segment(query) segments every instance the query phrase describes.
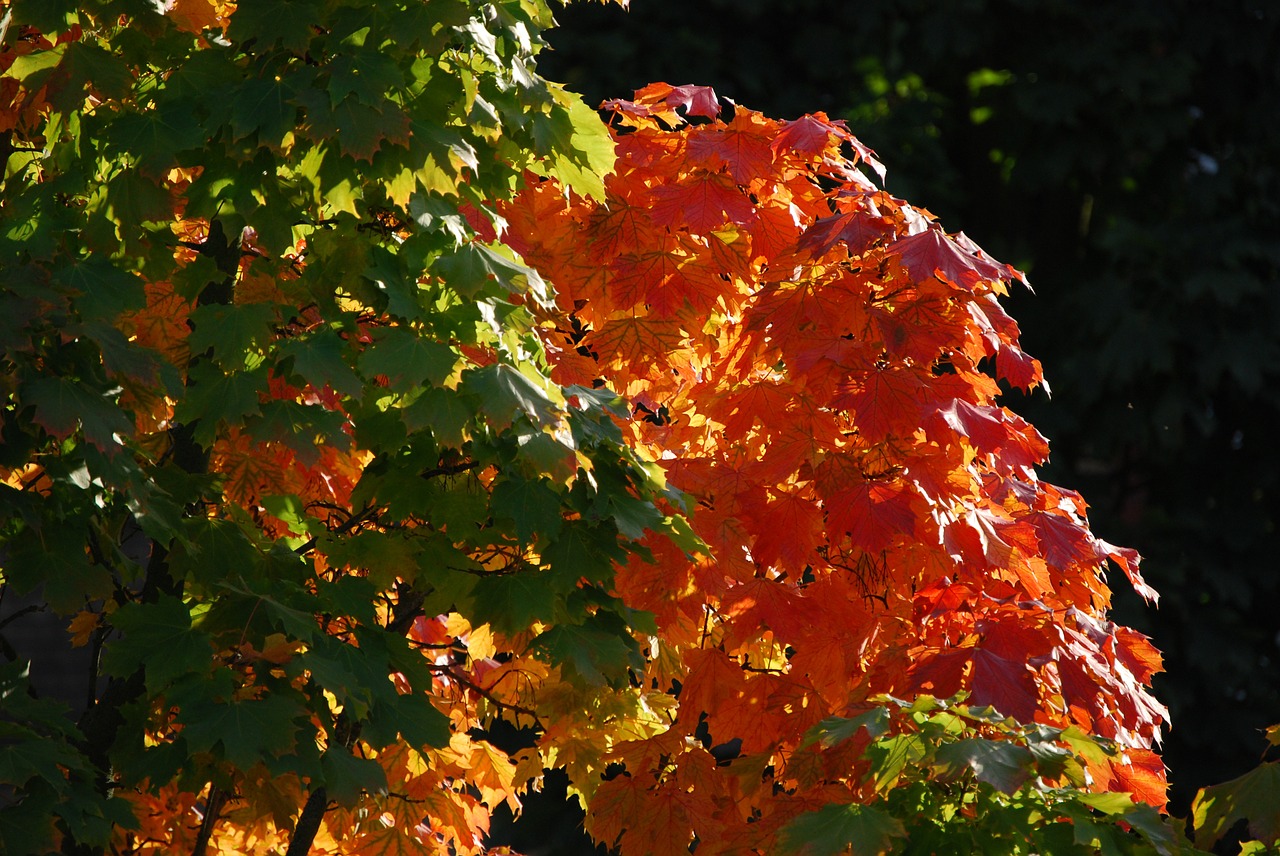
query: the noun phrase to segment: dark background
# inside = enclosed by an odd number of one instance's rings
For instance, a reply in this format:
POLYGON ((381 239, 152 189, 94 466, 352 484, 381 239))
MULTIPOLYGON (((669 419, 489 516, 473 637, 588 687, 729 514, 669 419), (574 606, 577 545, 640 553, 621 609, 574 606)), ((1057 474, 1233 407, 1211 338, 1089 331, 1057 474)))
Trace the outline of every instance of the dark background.
MULTIPOLYGON (((1173 785, 1171 811, 1184 817, 1197 788, 1234 777, 1256 764, 1265 745, 1259 730, 1280 720, 1280 539, 1276 533, 1280 460, 1280 8, 1273 2, 1113 2, 1109 0, 967 0, 940 4, 929 0, 633 0, 632 11, 580 2, 561 11, 538 70, 596 103, 655 81, 712 85, 721 96, 780 119, 820 110, 842 119, 887 164, 889 191, 937 214, 948 231, 964 231, 997 258, 1027 271, 1036 294, 1018 293, 1004 303, 1022 325, 1024 346, 1043 361, 1054 397, 1009 395, 1004 402, 1030 419, 1052 441, 1053 457, 1043 476, 1085 494, 1096 535, 1143 552, 1145 577, 1163 594, 1158 609, 1147 608, 1117 573, 1114 619, 1151 635, 1167 659, 1155 691, 1173 713, 1164 753, 1173 785)), ((539 850, 533 816, 524 848, 539 850)))

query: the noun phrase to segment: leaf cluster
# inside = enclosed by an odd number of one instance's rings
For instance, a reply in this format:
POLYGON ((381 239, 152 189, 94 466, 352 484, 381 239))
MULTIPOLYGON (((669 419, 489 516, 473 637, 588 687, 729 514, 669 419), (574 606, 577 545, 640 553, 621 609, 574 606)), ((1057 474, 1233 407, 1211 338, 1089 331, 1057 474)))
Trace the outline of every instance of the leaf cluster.
POLYGON ((1021 853, 1074 854, 1105 853, 1184 854, 1201 853, 1182 836, 1177 824, 1126 793, 1092 791, 1086 770, 1091 758, 1120 755, 1120 748, 1071 728, 1022 725, 991 710, 922 696, 911 703, 893 699, 856 717, 826 720, 810 731, 810 739, 830 749, 850 740, 862 746, 860 768, 870 799, 867 803, 833 804, 798 815, 784 828, 781 838, 785 852, 819 854, 946 853, 1021 853))
MULTIPOLYGON (((551 301, 546 281, 497 239, 504 223, 494 208, 530 175, 552 176, 581 193, 600 193, 614 145, 598 119, 575 97, 532 70, 551 12, 542 2, 308 0, 237 4, 211 0, 147 3, 27 3, 6 12, 0 128, 4 135, 0 382, 6 391, 0 459, 1 585, 70 623, 69 643, 91 648, 93 665, 68 695, 91 700, 76 711, 54 712, 51 699, 14 705, 4 749, 12 798, 0 810, 4 850, 34 853, 61 847, 185 850, 263 848, 340 841, 353 852, 387 843, 478 849, 488 808, 517 796, 513 763, 469 735, 491 719, 538 716, 522 699, 546 681, 586 698, 622 685, 641 660, 634 630, 649 623, 612 593, 613 568, 645 530, 675 530, 678 498, 622 440, 607 389, 566 390, 551 381, 531 309, 551 301)), ((5 680, 5 699, 21 699, 30 688, 17 671, 5 680)), ((14 624, 15 657, 39 661, 14 624)))
POLYGON ((842 123, 820 114, 779 122, 735 104, 729 116, 710 88, 658 83, 606 104, 620 156, 602 202, 567 194, 552 181, 530 185, 505 207, 512 245, 556 284, 557 307, 544 315, 554 377, 565 383, 605 382, 631 399, 630 435, 696 503, 690 523, 711 556, 691 556, 653 541, 656 566, 631 561, 616 578, 623 599, 655 614, 662 647, 648 662, 642 684, 649 706, 675 707, 674 723, 656 734, 615 744, 602 758, 568 767, 575 787, 588 800, 588 831, 627 854, 646 852, 657 838, 675 852, 695 839, 711 853, 769 847, 788 816, 779 792, 803 799, 831 798, 829 778, 813 774, 803 748, 807 729, 881 694, 949 696, 961 691, 1011 717, 1116 740, 1126 755, 1094 757, 1087 771, 1100 790, 1131 792, 1154 807, 1164 805, 1164 769, 1152 748, 1165 713, 1146 688, 1161 662, 1147 638, 1107 620, 1106 564, 1113 561, 1140 593, 1155 598, 1139 573, 1138 554, 1093 537, 1082 497, 1037 478, 1048 444, 1037 431, 998 402, 1003 390, 1043 384, 1039 364, 1019 347, 1018 328, 999 301, 1024 276, 874 183, 884 168, 842 123), (626 826, 628 816, 662 817, 662 825, 626 826))

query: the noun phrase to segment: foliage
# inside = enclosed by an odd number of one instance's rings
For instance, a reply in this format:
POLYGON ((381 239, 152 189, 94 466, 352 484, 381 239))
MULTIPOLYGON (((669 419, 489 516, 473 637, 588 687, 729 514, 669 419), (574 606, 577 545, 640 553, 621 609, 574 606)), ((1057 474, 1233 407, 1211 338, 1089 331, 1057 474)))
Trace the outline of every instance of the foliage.
POLYGON ((1206 854, 1201 849, 1219 841, 1236 820, 1249 818, 1249 831, 1260 839, 1242 843, 1241 854, 1274 853, 1280 842, 1274 825, 1278 810, 1271 763, 1236 781, 1201 790, 1191 825, 1196 844, 1187 837, 1182 820, 1166 817, 1125 793, 1093 793, 1086 787, 1089 760, 1116 755, 1116 745, 1086 735, 1074 727, 1023 726, 991 710, 922 696, 911 702, 888 698, 856 717, 825 719, 811 730, 808 739, 830 750, 848 742, 860 747, 860 760, 849 771, 877 792, 880 801, 867 805, 834 803, 795 818, 782 832, 783 852, 811 854, 977 854, 1206 854))
POLYGON ((1021 274, 876 185, 860 169, 884 173, 869 149, 822 113, 783 123, 739 107, 726 122, 711 89, 656 84, 610 104, 612 137, 579 99, 532 71, 548 9, 539 2, 246 1, 102 2, 15 7, 4 62, 3 409, 3 587, 65 617, 71 641, 94 651, 75 724, 52 699, 34 697, 22 662, 5 668, 0 841, 12 852, 482 853, 489 812, 553 767, 567 772, 596 838, 631 853, 749 852, 783 846, 887 848, 921 811, 955 819, 982 806, 986 832, 1048 844, 1160 849, 1165 770, 1151 748, 1166 713, 1146 689, 1161 660, 1144 636, 1107 620, 1109 560, 1148 598, 1136 553, 1093 537, 1080 496, 1036 477, 1048 445, 1032 426, 997 403, 1001 383, 1028 390, 1043 378, 997 299, 1021 274), (537 746, 516 755, 482 738, 497 718, 535 730, 537 746), (962 692, 981 710, 931 701, 962 692))
MULTIPOLYGON (((552 181, 529 186, 506 208, 512 246, 557 285, 552 376, 562 383, 615 385, 633 404, 633 441, 695 500, 692 527, 712 553, 694 559, 655 541, 656 565, 633 562, 619 572, 617 589, 625 601, 656 615, 659 647, 640 682, 652 707, 677 711, 669 728, 649 737, 617 741, 595 764, 570 763, 570 778, 587 800, 589 831, 627 853, 682 852, 696 834, 700 853, 767 850, 776 830, 797 813, 837 798, 859 803, 873 795, 805 751, 808 728, 882 693, 951 695, 960 690, 1023 721, 1078 728, 1120 742, 1124 755, 1091 761, 1094 786, 1164 805, 1164 769, 1150 749, 1164 711, 1144 690, 1160 659, 1143 636, 1108 622, 1103 563, 1112 558, 1145 595, 1136 554, 1092 537, 1080 496, 1037 480, 1034 469, 1048 449, 1032 427, 994 402, 1001 388, 984 367, 1020 388, 1040 383, 1040 365, 1017 347, 1017 327, 996 300, 1020 273, 991 259, 963 235, 947 235, 926 213, 877 188, 857 167, 883 168, 844 126, 818 113, 782 123, 737 106, 727 122, 711 89, 656 84, 604 106, 613 115, 619 160, 600 202, 565 193, 552 181)), ((544 745, 558 739, 561 723, 543 736, 544 745)))
POLYGON ((5 14, 3 256, 3 585, 10 598, 34 592, 95 655, 71 698, 93 698, 72 724, 50 699, 28 700, 24 672, 16 663, 5 672, 3 845, 5 852, 266 852, 422 850, 478 853, 491 808, 539 772, 471 736, 485 718, 520 712, 496 700, 493 686, 550 687, 565 706, 633 709, 636 699, 613 693, 641 654, 631 629, 648 623, 612 594, 613 568, 644 529, 675 531, 658 472, 622 444, 607 391, 567 391, 549 382, 530 307, 549 301, 546 283, 502 246, 474 237, 529 170, 552 176, 581 193, 599 193, 613 143, 581 100, 531 72, 537 32, 551 21, 542 2, 181 2, 161 3, 21 3, 5 14))
POLYGON ((996 256, 1030 272, 1036 295, 1012 294, 1006 308, 1020 321, 1026 348, 1044 361, 1056 395, 1006 401, 1054 441, 1045 476, 1089 497, 1093 530, 1118 543, 1143 545, 1146 578, 1164 595, 1157 611, 1120 591, 1113 617, 1151 636, 1165 656, 1168 673, 1156 679, 1157 694, 1173 713, 1162 755, 1173 770, 1171 800, 1184 813, 1199 787, 1239 775, 1253 764, 1255 732, 1280 718, 1280 661, 1272 605, 1280 591, 1276 572, 1280 452, 1269 439, 1280 413, 1277 338, 1280 321, 1280 256, 1271 235, 1280 234, 1280 124, 1258 118, 1280 114, 1280 6, 1241 0, 1210 5, 1179 0, 1117 4, 1099 0, 967 0, 963 3, 881 0, 834 4, 818 0, 645 1, 629 11, 581 6, 564 10, 541 68, 595 102, 653 78, 708 83, 773 116, 793 116, 817 108, 847 119, 864 142, 893 156, 888 188, 962 226, 996 256))
MULTIPOLYGON (((1240 821, 1245 821, 1248 833, 1256 839, 1242 845, 1242 853, 1274 853, 1280 848, 1280 763, 1265 758, 1257 767, 1231 781, 1201 789, 1192 804, 1192 822, 1197 843, 1202 847, 1223 840, 1240 821)), ((1267 729, 1268 750, 1280 745, 1280 725, 1274 725, 1267 729)))
POLYGON ((1052 854, 1131 853, 1196 853, 1174 825, 1152 808, 1123 793, 1092 793, 1086 788, 1088 760, 1116 755, 1117 747, 1087 736, 1073 726, 1063 730, 1042 725, 1022 726, 990 710, 921 697, 910 703, 894 699, 857 717, 828 719, 811 729, 810 738, 831 749, 847 742, 861 743, 864 762, 853 770, 882 797, 871 806, 833 804, 795 819, 782 831, 786 852, 836 855, 852 847, 853 854, 906 853, 1029 853, 1052 854))

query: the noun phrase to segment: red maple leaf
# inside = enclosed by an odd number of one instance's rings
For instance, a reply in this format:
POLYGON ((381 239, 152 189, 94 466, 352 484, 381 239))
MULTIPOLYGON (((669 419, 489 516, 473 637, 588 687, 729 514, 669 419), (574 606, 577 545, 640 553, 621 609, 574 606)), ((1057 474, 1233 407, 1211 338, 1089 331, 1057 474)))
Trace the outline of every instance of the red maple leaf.
POLYGON ((676 111, 681 108, 686 115, 715 119, 720 113, 719 99, 711 87, 692 85, 673 86, 658 81, 636 91, 631 100, 615 99, 607 100, 601 105, 601 109, 634 116, 659 118, 674 127, 683 123, 676 111))
POLYGON ((913 688, 939 698, 950 698, 960 691, 973 653, 972 648, 959 648, 933 651, 915 655, 911 659, 912 665, 909 671, 909 677, 913 688))
POLYGON ((737 183, 745 185, 758 178, 771 175, 774 157, 769 141, 777 129, 777 124, 753 111, 737 108, 732 121, 725 126, 705 125, 693 129, 688 140, 688 147, 691 158, 702 161, 709 167, 727 166, 730 174, 737 183))
POLYGON ((971 677, 970 702, 977 706, 989 705, 1005 716, 1011 716, 1022 722, 1032 722, 1039 705, 1039 695, 1033 670, 1028 666, 1023 657, 1006 658, 979 646, 973 653, 973 667, 971 677))
POLYGON ((887 219, 865 210, 855 210, 819 219, 807 228, 799 241, 798 248, 818 256, 824 255, 838 242, 845 242, 850 255, 860 255, 878 241, 893 237, 892 225, 887 219))
POLYGON ((1109 558, 1117 563, 1121 567, 1135 591, 1150 603, 1158 603, 1159 595, 1157 591, 1147 584, 1139 571, 1141 556, 1137 551, 1131 548, 1118 547, 1100 539, 1095 539, 1095 543, 1099 557, 1109 558))
POLYGON ((707 233, 729 222, 738 223, 747 221, 753 213, 752 203, 727 173, 699 170, 689 177, 683 177, 678 183, 663 185, 652 190, 649 212, 654 221, 669 228, 685 227, 694 232, 707 233))
POLYGON ((920 233, 899 239, 888 246, 888 251, 899 256, 903 265, 915 280, 922 281, 936 276, 972 291, 981 283, 1015 279, 1024 280, 1023 275, 1008 265, 1000 265, 975 246, 976 252, 965 249, 965 244, 973 245, 965 239, 963 244, 957 237, 948 236, 935 226, 920 233))
POLYGON ((796 120, 784 122, 781 132, 776 136, 771 145, 775 152, 788 149, 810 156, 819 154, 842 141, 851 140, 852 136, 842 120, 832 121, 823 113, 808 114, 796 120))
POLYGON ((1156 753, 1144 748, 1132 748, 1124 750, 1123 759, 1110 761, 1116 785, 1112 790, 1129 792, 1136 800, 1146 803, 1161 811, 1167 806, 1167 775, 1164 763, 1156 753))
POLYGON ((867 552, 880 551, 896 539, 913 537, 916 529, 916 513, 911 506, 912 491, 901 483, 866 481, 826 497, 824 504, 827 516, 827 527, 829 535, 847 534, 854 545, 867 552))
POLYGON ((919 425, 923 399, 928 395, 928 387, 915 368, 904 366, 877 365, 861 377, 854 376, 838 385, 831 404, 836 407, 852 409, 859 430, 868 442, 878 442, 893 434, 910 434, 919 425))

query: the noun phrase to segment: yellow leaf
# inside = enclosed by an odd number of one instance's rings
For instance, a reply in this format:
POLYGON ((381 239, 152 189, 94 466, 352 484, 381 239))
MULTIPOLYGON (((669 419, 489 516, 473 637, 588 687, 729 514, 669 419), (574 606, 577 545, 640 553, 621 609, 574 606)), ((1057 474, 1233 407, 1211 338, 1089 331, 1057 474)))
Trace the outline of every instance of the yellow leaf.
POLYGON ((198 34, 209 28, 221 28, 225 26, 227 17, 235 9, 235 4, 221 0, 170 0, 165 5, 165 14, 174 22, 177 27, 185 32, 198 34))
POLYGON ((497 650, 490 626, 486 623, 472 629, 466 638, 466 643, 469 655, 474 660, 483 660, 493 657, 497 650))
POLYGON ((518 812, 520 805, 514 781, 516 768, 507 754, 486 741, 473 741, 469 761, 470 768, 469 783, 480 791, 482 801, 490 808, 496 808, 499 801, 506 801, 513 811, 518 812))
POLYGON ((86 610, 78 613, 69 621, 68 631, 71 635, 71 642, 74 647, 82 647, 88 643, 93 632, 99 625, 99 615, 95 612, 86 610))

